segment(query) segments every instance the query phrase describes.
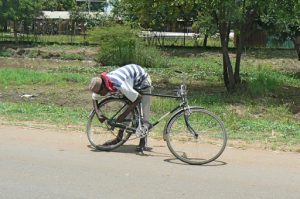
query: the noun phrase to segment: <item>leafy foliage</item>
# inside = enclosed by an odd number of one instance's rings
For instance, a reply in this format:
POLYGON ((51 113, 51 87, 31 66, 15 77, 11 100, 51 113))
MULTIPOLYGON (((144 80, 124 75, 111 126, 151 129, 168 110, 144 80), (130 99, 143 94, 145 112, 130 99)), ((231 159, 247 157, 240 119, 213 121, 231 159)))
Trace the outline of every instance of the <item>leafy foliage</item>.
POLYGON ((154 1, 144 0, 111 0, 110 2, 114 7, 113 12, 116 16, 132 22, 137 23, 141 27, 148 29, 157 30, 163 30, 167 27, 165 26, 176 23, 177 19, 192 20, 190 19, 196 18, 200 5, 197 1, 185 0, 158 0, 154 1))
POLYGON ((50 0, 52 1, 47 0, 43 0, 42 3, 42 8, 43 10, 56 11, 66 11, 74 9, 76 6, 76 0, 50 0))
MULTIPOLYGON (((76 0, 53 0, 49 1, 45 0, 39 1, 41 0, 0 0, 0 28, 4 29, 4 31, 7 31, 7 25, 9 21, 14 22, 14 28, 15 36, 16 38, 17 29, 20 24, 23 24, 25 31, 31 26, 34 21, 36 17, 40 15, 42 10, 59 11, 71 11, 71 19, 74 29, 74 23, 84 23, 88 24, 87 28, 102 24, 105 19, 99 14, 92 16, 83 11, 87 11, 87 5, 77 6, 76 0)), ((92 5, 94 9, 102 11, 106 5, 106 3, 102 3, 98 4, 94 2, 92 5)))
POLYGON ((295 41, 295 38, 300 31, 300 1, 298 0, 271 0, 270 4, 269 5, 265 14, 261 16, 261 19, 264 24, 265 28, 267 28, 271 34, 275 35, 280 40, 285 40, 286 38, 290 38, 295 41))
POLYGON ((137 33, 128 26, 114 25, 110 26, 101 28, 96 28, 90 32, 90 37, 92 42, 98 43, 101 45, 98 60, 100 62, 104 65, 121 65, 133 63, 139 64, 145 67, 163 67, 165 63, 164 59, 162 59, 161 54, 155 47, 148 47, 137 38, 137 33))
POLYGON ((8 20, 15 21, 16 21, 28 23, 31 21, 38 15, 41 8, 41 2, 37 0, 0 0, 0 22, 3 27, 8 20))

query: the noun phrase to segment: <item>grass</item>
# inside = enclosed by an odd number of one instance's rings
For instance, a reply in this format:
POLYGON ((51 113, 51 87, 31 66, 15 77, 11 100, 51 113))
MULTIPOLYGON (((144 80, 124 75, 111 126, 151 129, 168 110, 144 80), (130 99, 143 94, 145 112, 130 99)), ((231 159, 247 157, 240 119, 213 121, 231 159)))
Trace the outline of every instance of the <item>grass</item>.
POLYGON ((5 102, 0 104, 0 114, 5 117, 9 118, 10 120, 17 121, 37 121, 39 122, 60 125, 84 125, 88 115, 87 111, 80 108, 75 108, 59 107, 55 105, 44 105, 32 103, 25 102, 17 103, 5 102))
MULTIPOLYGON (((81 44, 86 42, 86 39, 84 39, 84 36, 80 35, 36 35, 29 34, 29 35, 23 34, 25 35, 20 34, 17 38, 17 41, 27 41, 32 42, 51 43, 66 44, 68 43, 81 44)), ((14 35, 11 33, 1 33, 0 40, 1 41, 15 41, 14 35)))
POLYGON ((84 60, 84 55, 78 54, 63 54, 61 57, 61 59, 66 60, 84 60))
POLYGON ((14 53, 11 49, 0 49, 0 57, 11 57, 15 54, 14 53))
MULTIPOLYGON (((299 107, 299 97, 300 83, 297 64, 285 56, 285 62, 264 52, 264 57, 259 59, 260 55, 252 54, 243 59, 241 71, 241 76, 245 85, 236 93, 228 94, 224 88, 222 77, 222 63, 221 56, 216 52, 188 53, 168 56, 169 66, 165 68, 154 68, 148 69, 155 87, 153 92, 160 93, 173 94, 173 90, 183 80, 174 73, 175 68, 188 73, 188 79, 190 99, 190 104, 204 107, 220 116, 225 123, 229 136, 229 140, 242 140, 248 143, 260 142, 272 149, 300 151, 300 125, 299 118, 292 108, 299 107), (284 70, 287 66, 289 70, 284 70)), ((0 116, 9 120, 24 121, 36 121, 59 125, 73 125, 84 126, 91 107, 90 94, 86 88, 91 77, 96 75, 104 70, 109 71, 115 68, 114 66, 100 67, 94 67, 88 66, 83 63, 69 64, 60 61, 50 62, 41 66, 27 69, 20 67, 5 67, 0 65, 0 116), (35 99, 22 99, 14 93, 27 93, 37 91, 40 95, 35 99)), ((152 115, 154 120, 177 105, 177 100, 153 98, 152 103, 152 115)), ((156 135, 161 135, 164 123, 154 130, 156 135)), ((35 60, 30 64, 25 64, 34 66, 35 60)))
POLYGON ((88 82, 88 78, 81 75, 77 73, 51 73, 39 71, 30 70, 26 69, 22 69, 2 68, 4 69, 0 69, 0 87, 7 87, 11 85, 17 86, 24 85, 52 85, 54 86, 65 85, 71 82, 74 83, 82 84, 88 82))

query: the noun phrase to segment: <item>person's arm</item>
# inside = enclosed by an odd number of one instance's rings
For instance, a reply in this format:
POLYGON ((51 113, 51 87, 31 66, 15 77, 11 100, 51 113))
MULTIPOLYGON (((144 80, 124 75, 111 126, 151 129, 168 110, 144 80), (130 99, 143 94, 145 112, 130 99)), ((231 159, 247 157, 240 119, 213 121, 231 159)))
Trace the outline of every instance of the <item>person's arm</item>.
POLYGON ((133 103, 131 103, 124 113, 123 113, 119 116, 118 117, 116 122, 122 122, 131 111, 134 110, 135 107, 141 102, 142 98, 141 94, 140 96, 139 94, 137 98, 133 103))
POLYGON ((117 122, 122 122, 131 111, 137 106, 139 102, 141 102, 142 97, 132 86, 128 81, 124 81, 120 87, 118 89, 124 96, 132 102, 133 103, 128 104, 128 107, 126 111, 119 116, 118 115, 117 122))

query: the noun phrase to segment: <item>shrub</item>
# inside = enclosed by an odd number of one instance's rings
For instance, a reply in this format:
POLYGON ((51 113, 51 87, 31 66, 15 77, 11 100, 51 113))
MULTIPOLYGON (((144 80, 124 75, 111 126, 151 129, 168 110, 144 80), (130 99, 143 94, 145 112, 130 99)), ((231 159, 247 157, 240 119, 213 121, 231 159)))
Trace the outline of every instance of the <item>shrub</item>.
POLYGON ((89 33, 91 41, 100 44, 100 51, 98 55, 97 61, 104 65, 119 65, 117 66, 133 63, 141 65, 144 67, 162 67, 166 65, 165 61, 162 57, 160 51, 154 47, 149 47, 144 44, 137 36, 137 32, 126 26, 117 25, 113 25, 108 27, 96 28, 89 33))
POLYGON ((0 49, 0 56, 3 57, 10 57, 14 56, 14 52, 13 49, 8 49, 10 48, 6 49, 0 49))
POLYGON ((157 49, 156 47, 150 46, 145 46, 145 44, 141 43, 140 43, 136 46, 135 59, 134 63, 136 63, 142 66, 146 67, 161 68, 168 67, 169 65, 162 55, 162 52, 157 49))
POLYGON ((29 50, 28 57, 31 58, 37 58, 38 57, 40 52, 38 52, 40 51, 35 49, 30 51, 29 50))
POLYGON ((282 80, 275 74, 270 71, 264 70, 260 70, 256 77, 254 78, 253 78, 248 87, 249 87, 249 91, 252 96, 263 96, 267 94, 271 93, 277 90, 280 85, 282 85, 282 80))
POLYGON ((84 60, 84 55, 80 54, 62 54, 61 57, 63 60, 84 60))

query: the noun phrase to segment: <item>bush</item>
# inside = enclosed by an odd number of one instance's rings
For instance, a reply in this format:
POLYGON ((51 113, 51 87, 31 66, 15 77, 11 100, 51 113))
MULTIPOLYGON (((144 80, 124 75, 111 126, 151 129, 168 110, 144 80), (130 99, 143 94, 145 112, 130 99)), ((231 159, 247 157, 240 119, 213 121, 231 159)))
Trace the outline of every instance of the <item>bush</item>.
POLYGON ((84 60, 84 55, 80 54, 62 54, 61 57, 63 60, 84 60))
POLYGON ((249 87, 249 91, 252 96, 263 96, 267 94, 272 93, 277 90, 280 85, 282 85, 282 81, 274 74, 273 75, 271 71, 264 70, 260 70, 258 74, 257 74, 255 78, 253 78, 248 87, 249 87))
POLYGON ((30 52, 29 50, 28 57, 31 58, 37 58, 38 57, 40 52, 38 51, 40 50, 31 50, 30 52))
POLYGON ((96 28, 89 33, 91 41, 100 44, 100 51, 96 60, 103 65, 117 65, 119 66, 132 63, 138 64, 144 67, 164 67, 166 64, 165 60, 163 59, 159 50, 154 47, 148 47, 137 37, 137 33, 128 26, 115 25, 108 27, 96 28))
POLYGON ((8 49, 10 48, 6 49, 0 49, 0 56, 3 57, 10 57, 14 56, 14 52, 15 53, 13 49, 8 49))

